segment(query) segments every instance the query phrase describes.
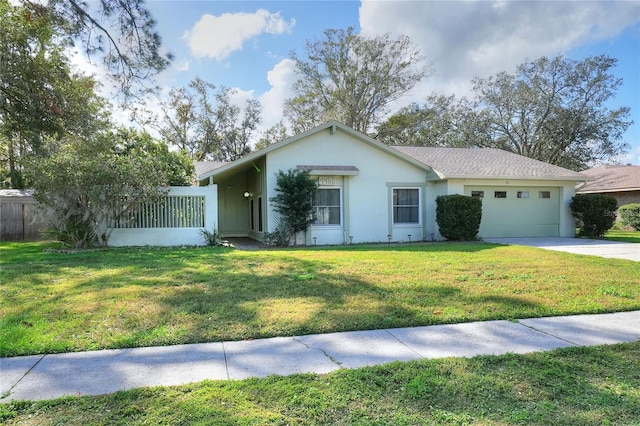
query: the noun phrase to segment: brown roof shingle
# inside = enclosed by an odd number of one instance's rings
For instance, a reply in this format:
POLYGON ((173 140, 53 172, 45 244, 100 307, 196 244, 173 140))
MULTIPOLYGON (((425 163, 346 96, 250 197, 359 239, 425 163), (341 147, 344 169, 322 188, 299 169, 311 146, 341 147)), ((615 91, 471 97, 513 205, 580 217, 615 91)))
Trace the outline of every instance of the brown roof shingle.
POLYGON ((197 179, 203 174, 221 167, 227 163, 215 161, 194 161, 195 174, 197 179))
POLYGON ((397 150, 431 167, 443 178, 500 178, 523 179, 545 179, 581 181, 585 179, 580 173, 506 151, 494 148, 453 148, 431 147, 401 146, 392 146, 397 150))
POLYGON ((589 179, 586 184, 578 189, 578 192, 612 192, 621 191, 640 190, 640 166, 634 165, 604 165, 580 172, 589 179))

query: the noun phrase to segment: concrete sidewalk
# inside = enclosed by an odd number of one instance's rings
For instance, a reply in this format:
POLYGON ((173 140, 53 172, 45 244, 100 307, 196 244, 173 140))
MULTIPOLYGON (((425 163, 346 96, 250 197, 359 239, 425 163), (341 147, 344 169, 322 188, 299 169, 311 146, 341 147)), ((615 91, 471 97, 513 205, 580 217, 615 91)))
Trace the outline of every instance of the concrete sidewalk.
POLYGON ((44 400, 69 395, 97 395, 146 386, 177 385, 206 380, 221 380, 301 373, 326 373, 342 368, 352 368, 425 358, 456 357, 469 357, 482 354, 526 353, 572 346, 585 346, 638 341, 640 337, 640 311, 620 313, 525 319, 516 322, 496 321, 369 331, 361 331, 231 342, 224 342, 45 355, 5 358, 0 358, 0 403, 15 400, 44 400))

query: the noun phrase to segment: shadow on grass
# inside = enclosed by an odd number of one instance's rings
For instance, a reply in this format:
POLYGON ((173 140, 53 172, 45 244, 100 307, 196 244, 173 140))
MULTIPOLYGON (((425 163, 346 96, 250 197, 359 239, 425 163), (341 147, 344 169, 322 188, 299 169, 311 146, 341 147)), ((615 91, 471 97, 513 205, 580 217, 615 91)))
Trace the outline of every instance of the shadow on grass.
MULTIPOLYGON (((505 312, 533 316, 540 306, 518 297, 484 298, 467 294, 458 287, 434 282, 411 286, 406 290, 389 289, 372 277, 367 280, 354 274, 338 273, 332 261, 298 257, 292 252, 237 252, 224 248, 193 248, 179 249, 133 248, 71 254, 34 252, 36 246, 27 246, 24 255, 14 254, 11 260, 3 260, 3 273, 8 279, 28 279, 28 287, 10 286, 2 294, 3 302, 12 306, 10 314, 3 315, 1 356, 105 348, 116 348, 298 335, 323 332, 374 329, 502 318, 505 312), (480 313, 476 308, 479 303, 485 306, 480 313)), ((393 248, 405 251, 462 250, 465 246, 418 244, 393 248)), ((385 246, 340 248, 343 252, 369 250, 388 251, 385 246)), ((472 251, 484 249, 487 245, 482 244, 468 248, 472 251)))

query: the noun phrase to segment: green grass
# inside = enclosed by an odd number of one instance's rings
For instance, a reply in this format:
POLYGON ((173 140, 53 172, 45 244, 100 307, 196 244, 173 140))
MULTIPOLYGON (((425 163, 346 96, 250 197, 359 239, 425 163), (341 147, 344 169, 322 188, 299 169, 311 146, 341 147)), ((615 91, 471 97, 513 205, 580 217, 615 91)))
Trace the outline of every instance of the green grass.
POLYGON ((611 230, 605 234, 604 238, 608 240, 627 242, 634 243, 640 243, 640 231, 611 230))
POLYGON ((245 339, 340 331, 586 313, 608 312, 640 309, 640 263, 555 252, 526 247, 475 243, 448 243, 254 251, 237 251, 225 248, 132 248, 76 253, 44 252, 45 243, 2 243, 0 253, 0 355, 9 356, 99 349, 245 339))
POLYGON ((144 388, 97 397, 74 397, 42 402, 15 402, 0 406, 0 421, 7 425, 131 425, 154 424, 189 425, 260 425, 264 424, 329 425, 577 425, 638 425, 640 414, 640 342, 616 345, 584 348, 569 348, 525 355, 483 356, 472 358, 455 358, 396 363, 353 370, 342 370, 326 375, 299 375, 237 381, 207 381, 185 386, 144 388))

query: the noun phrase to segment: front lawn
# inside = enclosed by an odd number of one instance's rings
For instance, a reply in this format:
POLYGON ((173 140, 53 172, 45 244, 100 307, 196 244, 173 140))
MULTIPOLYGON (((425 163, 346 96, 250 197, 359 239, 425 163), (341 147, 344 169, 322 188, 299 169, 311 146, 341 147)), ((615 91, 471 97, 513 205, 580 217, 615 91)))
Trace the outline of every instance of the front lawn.
POLYGON ((0 253, 0 355, 7 356, 57 352, 244 339, 362 329, 371 329, 498 319, 506 319, 640 309, 640 263, 569 254, 518 246, 506 246, 482 243, 448 243, 333 247, 250 252, 221 248, 133 248, 77 253, 43 252, 46 245, 37 243, 2 243, 0 253))
POLYGON ((73 397, 41 402, 15 402, 0 406, 0 421, 7 425, 147 425, 151 424, 194 425, 214 424, 235 425, 291 424, 302 425, 509 425, 637 425, 640 417, 640 342, 608 346, 575 348, 523 355, 488 356, 415 361, 351 370, 342 370, 325 375, 299 375, 237 381, 207 381, 184 386, 145 388, 96 397, 73 397))

